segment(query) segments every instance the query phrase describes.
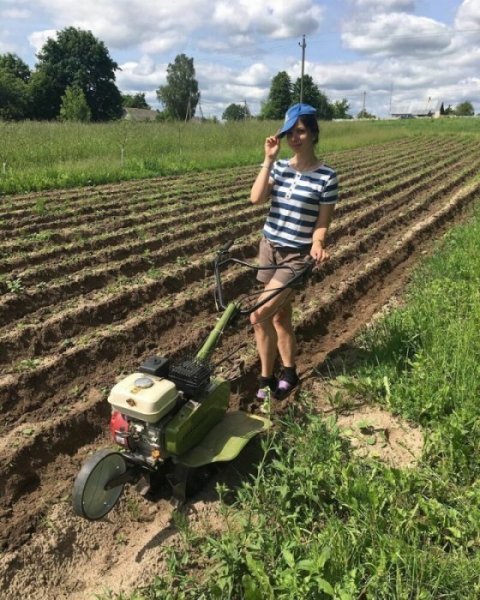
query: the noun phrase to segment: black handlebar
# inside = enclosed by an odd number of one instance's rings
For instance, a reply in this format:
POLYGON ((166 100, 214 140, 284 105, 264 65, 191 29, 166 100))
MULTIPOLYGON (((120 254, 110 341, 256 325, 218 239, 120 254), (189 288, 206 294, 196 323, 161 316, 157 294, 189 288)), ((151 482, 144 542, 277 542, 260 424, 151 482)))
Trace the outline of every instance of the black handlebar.
POLYGON ((219 307, 225 310, 227 307, 224 300, 223 289, 220 272, 221 268, 228 264, 238 264, 256 271, 286 269, 290 270, 293 276, 286 284, 278 288, 273 289, 269 295, 261 301, 246 309, 242 309, 238 306, 238 314, 249 315, 286 289, 294 287, 311 274, 315 263, 314 259, 310 256, 306 256, 306 265, 301 271, 296 271, 288 265, 282 266, 273 265, 273 266, 262 267, 228 256, 229 250, 235 241, 233 239, 225 244, 218 252, 214 264, 214 269, 216 288, 216 297, 219 307))

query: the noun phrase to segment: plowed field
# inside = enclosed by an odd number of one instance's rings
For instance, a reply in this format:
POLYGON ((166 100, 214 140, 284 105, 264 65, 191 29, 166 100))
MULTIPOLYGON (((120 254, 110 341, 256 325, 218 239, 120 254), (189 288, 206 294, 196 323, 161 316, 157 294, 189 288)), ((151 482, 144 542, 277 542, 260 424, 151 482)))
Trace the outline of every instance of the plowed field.
MULTIPOLYGON (((91 449, 109 444, 107 392, 118 377, 152 354, 175 357, 197 348, 215 321, 211 265, 216 247, 235 238, 234 256, 254 258, 267 206, 252 206, 247 200, 258 166, 123 184, 3 198, 0 209, 0 323, 1 335, 0 420, 0 589, 2 598, 90 598, 105 585, 117 589, 141 584, 161 569, 164 545, 175 543, 174 529, 168 525, 171 509, 165 498, 152 505, 128 493, 103 523, 89 523, 73 515, 69 496, 74 477, 91 449)), ((341 195, 329 236, 332 258, 298 297, 294 308, 300 350, 299 365, 305 387, 326 355, 348 341, 405 283, 410 267, 480 194, 480 148, 476 140, 460 137, 421 137, 332 155, 327 160, 339 172, 341 195)), ((227 332, 215 356, 222 374, 233 380, 232 404, 250 410, 258 366, 251 330, 245 321, 227 332)), ((252 285, 251 274, 234 271, 227 278, 230 295, 245 291, 252 285)), ((196 509, 207 513, 215 493, 207 488, 196 509)))

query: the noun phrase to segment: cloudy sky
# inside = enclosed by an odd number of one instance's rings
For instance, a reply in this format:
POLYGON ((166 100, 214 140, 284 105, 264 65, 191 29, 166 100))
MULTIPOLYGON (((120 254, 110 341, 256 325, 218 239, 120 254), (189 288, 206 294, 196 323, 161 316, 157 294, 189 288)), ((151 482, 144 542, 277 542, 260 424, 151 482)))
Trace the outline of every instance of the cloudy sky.
POLYGON ((47 38, 55 36, 55 32, 69 26, 89 30, 108 47, 111 56, 122 68, 117 73, 117 85, 122 92, 144 92, 152 107, 159 108, 154 90, 165 83, 167 65, 181 52, 193 58, 201 93, 200 108, 204 116, 219 116, 230 103, 247 104, 253 114, 257 114, 268 93, 272 77, 285 69, 294 81, 301 74, 302 34, 306 39, 305 70, 331 101, 347 98, 353 116, 363 107, 381 117, 408 109, 432 107, 438 102, 455 105, 468 99, 480 113, 480 0, 143 0, 0 0, 0 53, 14 52, 33 68, 36 54, 47 38))

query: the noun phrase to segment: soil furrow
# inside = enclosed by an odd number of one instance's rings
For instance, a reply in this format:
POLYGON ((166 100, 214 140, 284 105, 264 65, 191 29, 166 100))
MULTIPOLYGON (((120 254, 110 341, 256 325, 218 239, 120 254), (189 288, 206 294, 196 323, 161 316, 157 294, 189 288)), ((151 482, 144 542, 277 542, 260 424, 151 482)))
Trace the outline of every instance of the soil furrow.
MULTIPOLYGON (((429 238, 432 231, 480 193, 480 183, 477 182, 456 194, 440 208, 412 227, 391 237, 388 250, 384 248, 379 249, 376 257, 364 256, 355 271, 358 275, 349 277, 347 281, 337 281, 337 291, 321 299, 320 303, 306 313, 303 319, 296 327, 300 337, 308 344, 313 335, 317 336, 319 327, 325 328, 339 304, 352 306, 359 297, 363 297, 374 284, 392 270, 412 253, 416 245, 429 238)), ((73 454, 83 444, 93 439, 84 431, 86 441, 77 438, 75 425, 69 432, 67 426, 60 426, 57 421, 56 428, 58 434, 53 440, 49 437, 48 441, 39 433, 32 442, 35 449, 24 447, 11 456, 5 469, 5 461, 2 461, 2 481, 7 482, 7 487, 2 490, 2 497, 8 500, 4 509, 6 515, 16 522, 15 528, 8 526, 9 539, 3 538, 4 543, 15 541, 17 545, 29 536, 46 509, 45 501, 37 502, 43 491, 41 482, 49 479, 48 471, 56 473, 58 469, 56 462, 50 459, 62 454, 64 458, 73 454), (32 491, 29 501, 37 506, 37 512, 32 513, 25 509, 25 495, 28 490, 32 491), (20 479, 12 476, 12 471, 24 474, 20 479), (47 465, 45 473, 40 472, 47 465)), ((93 422, 82 429, 98 431, 102 400, 93 401, 88 410, 93 422)), ((253 380, 256 360, 252 360, 250 365, 243 371, 241 391, 248 387, 247 380, 253 380)), ((69 479, 58 484, 56 491, 57 499, 68 489, 69 479)), ((64 474, 72 476, 77 465, 74 460, 68 459, 70 466, 64 474)), ((306 290, 306 298, 319 296, 314 290, 306 290)), ((81 419, 77 416, 79 421, 85 426, 85 418, 81 419)))
MULTIPOLYGON (((46 305, 59 302, 80 292, 84 294, 107 285, 119 276, 131 277, 140 273, 144 273, 152 268, 157 268, 164 264, 170 258, 171 254, 167 254, 167 258, 163 259, 161 251, 155 257, 151 254, 139 256, 137 251, 131 258, 127 258, 117 265, 112 265, 105 269, 96 269, 73 277, 67 276, 65 282, 47 285, 45 278, 41 278, 41 287, 35 289, 6 296, 0 303, 0 325, 33 312, 46 305)), ((393 194, 400 191, 413 182, 421 182, 425 177, 425 173, 421 172, 411 179, 406 178, 383 189, 372 193, 369 197, 370 201, 377 200, 389 193, 393 194)), ((237 227, 232 233, 237 236, 243 234, 242 227, 237 227)), ((452 158, 441 163, 445 166, 452 163, 452 158)), ((437 162, 436 173, 440 176, 439 166, 437 162)), ((178 248, 178 256, 182 255, 182 248, 178 248)), ((341 203, 339 213, 342 213, 341 203)))
MULTIPOLYGON (((7 335, 4 340, 1 359, 4 363, 24 355, 28 349, 28 359, 40 355, 55 347, 59 340, 65 341, 57 351, 61 352, 76 342, 72 338, 99 324, 108 324, 119 321, 127 312, 129 313, 161 296, 166 303, 171 302, 166 292, 173 293, 170 286, 165 287, 162 281, 156 281, 138 287, 134 296, 128 302, 129 294, 131 297, 131 285, 126 284, 126 291, 113 297, 94 299, 80 308, 71 310, 70 314, 54 319, 54 323, 44 322, 37 326, 27 326, 18 333, 7 335)), ((413 186, 397 197, 393 197, 366 210, 363 214, 348 214, 348 218, 337 220, 332 228, 330 238, 332 243, 347 234, 351 235, 358 229, 364 228, 375 222, 380 226, 378 219, 385 214, 391 219, 396 219, 394 211, 400 208, 420 193, 429 188, 428 201, 432 202, 438 195, 444 193, 458 185, 478 167, 474 164, 461 173, 458 163, 455 167, 456 176, 448 182, 448 186, 443 183, 435 188, 430 180, 424 180, 420 187, 413 186)), ((174 281, 181 281, 178 276, 171 274, 174 281)), ((182 278, 183 282, 190 281, 185 273, 182 278)))
MULTIPOLYGON (((88 227, 88 241, 77 239, 82 235, 81 222, 71 222, 70 226, 77 225, 72 233, 62 234, 62 230, 58 231, 52 231, 46 217, 42 217, 42 224, 48 226, 40 231, 29 234, 22 244, 14 246, 8 243, 3 246, 10 255, 15 252, 27 252, 29 248, 36 248, 42 244, 71 244, 72 236, 76 239, 70 250, 74 252, 80 249, 84 244, 90 246, 92 237, 95 233, 95 228, 88 227), (29 240, 28 237, 34 238, 29 240)), ((140 207, 136 207, 135 213, 142 211, 140 215, 135 214, 130 217, 132 204, 129 200, 130 213, 127 208, 123 209, 129 216, 115 225, 116 230, 130 227, 135 235, 135 226, 141 224, 143 229, 147 214, 151 214, 152 219, 156 217, 163 218, 167 215, 174 215, 183 214, 188 206, 174 206, 164 205, 159 209, 152 208, 152 197, 149 202, 140 207)), ((365 180, 364 176, 350 178, 349 173, 342 184, 342 196, 344 200, 354 192, 359 193, 363 188, 354 187, 365 180), (345 185, 350 187, 343 191, 345 185)), ((225 186, 223 186, 222 202, 233 200, 237 194, 241 197, 246 197, 252 180, 253 176, 245 180, 245 184, 229 191, 229 196, 225 196, 225 186)), ((376 186, 387 180, 391 180, 402 170, 401 159, 411 159, 411 150, 403 155, 395 156, 395 171, 391 172, 383 179, 374 178, 376 186)), ((19 256, 20 264, 14 266, 11 259, 2 263, 0 268, 4 271, 26 264, 32 264, 36 256, 19 256)), ((386 167, 390 167, 392 161, 382 156, 382 161, 377 165, 373 162, 365 172, 379 172, 386 167)), ((202 202, 202 207, 218 204, 219 198, 215 197, 202 202)), ((16 222, 13 228, 18 236, 21 232, 16 222)), ((156 200, 163 202, 168 198, 161 194, 156 200)), ((64 213, 58 222, 65 227, 64 213)), ((29 224, 36 219, 30 214, 27 220, 29 224)), ((364 188, 369 190, 373 184, 367 183, 364 188)), ((104 227, 99 225, 97 229, 103 233, 104 227)), ((87 212, 91 213, 93 207, 88 207, 87 212)), ((115 216, 110 211, 109 216, 115 216)), ((213 191, 209 188, 209 194, 213 191)), ((193 210, 197 211, 197 205, 193 210)), ((95 219, 99 220, 96 215, 95 219)), ((11 230, 12 226, 7 229, 11 230)), ((129 234, 128 230, 125 235, 129 234)))
MULTIPOLYGON (((87 266, 69 281, 52 278, 47 290, 31 288, 11 304, 11 294, 1 299, 4 326, 0 331, 4 364, 15 363, 17 371, 0 379, 0 548, 0 592, 13 600, 28 596, 35 600, 58 598, 77 600, 100 592, 97 580, 114 584, 115 565, 130 564, 134 545, 136 570, 145 575, 150 550, 173 543, 165 527, 172 509, 161 500, 152 514, 144 500, 139 501, 152 523, 138 524, 127 507, 136 496, 132 489, 107 520, 92 524, 74 516, 68 502, 74 477, 91 450, 110 444, 108 434, 109 406, 105 399, 113 383, 152 353, 176 358, 197 348, 216 320, 211 275, 212 248, 236 237, 233 253, 249 259, 255 256, 262 215, 242 206, 240 198, 214 236, 188 227, 183 234, 144 256, 141 240, 131 249, 131 263, 120 247, 102 253, 91 236, 80 260, 85 260, 89 249, 98 269, 87 266), (143 528, 144 543, 111 546, 119 531, 137 542, 143 528), (195 254, 186 265, 173 248, 194 246, 195 254), (78 565, 89 565, 98 576, 95 581, 78 575, 78 565), (20 302, 32 302, 18 322, 14 318, 20 302), (163 272, 151 278, 157 257, 163 272), (41 577, 33 565, 43 564, 41 577)), ((332 153, 327 162, 335 166, 345 165, 344 195, 330 231, 332 259, 313 276, 310 286, 299 293, 295 305, 295 328, 299 342, 298 366, 306 388, 325 358, 349 340, 396 291, 403 289, 409 270, 420 254, 429 251, 440 234, 469 213, 464 210, 480 199, 480 155, 469 136, 406 139, 369 149, 332 153), (411 163, 422 164, 422 173, 412 171, 411 163)), ((192 191, 190 175, 84 189, 40 193, 2 199, 3 213, 34 215, 36 201, 74 204, 117 208, 131 199, 147 213, 147 195, 163 184, 192 191)), ((258 358, 247 318, 227 330, 213 359, 221 363, 216 372, 232 381, 231 408, 258 409, 252 401, 258 374, 258 358)), ((232 270, 225 274, 227 296, 234 298, 251 288, 251 274, 232 270)), ((213 185, 222 184, 222 173, 216 171, 199 178, 198 201, 209 196, 213 185)), ((258 169, 254 166, 238 169, 224 185, 250 182, 258 169)), ((66 264, 62 256, 38 258, 39 272, 51 260, 66 264)), ((224 200, 222 193, 210 205, 215 211, 224 200)), ((143 242, 155 244, 156 233, 143 242)), ((103 226, 118 228, 114 219, 103 226)), ((164 233, 173 234, 171 221, 164 233)), ((201 222, 184 211, 185 218, 201 222)))
MULTIPOLYGON (((146 339, 162 335, 167 328, 165 318, 170 325, 179 323, 182 330, 185 316, 198 312, 200 307, 192 302, 190 306, 186 303, 178 315, 172 311, 154 310, 154 315, 149 314, 145 316, 142 310, 136 319, 134 311, 130 312, 128 322, 117 325, 108 334, 100 331, 86 347, 66 348, 54 361, 48 360, 41 366, 30 372, 26 371, 14 376, 6 376, 0 388, 0 401, 3 411, 9 410, 12 418, 15 406, 24 414, 33 410, 42 403, 43 398, 49 395, 73 373, 78 365, 95 364, 105 358, 110 362, 130 344, 146 339), (38 390, 41 381, 41 392, 33 395, 34 390, 38 390)), ((376 227, 372 230, 360 229, 360 237, 352 243, 346 242, 341 262, 352 258, 359 252, 368 252, 376 241, 393 228, 410 222, 420 210, 425 210, 438 195, 441 199, 454 184, 446 182, 436 194, 430 193, 422 200, 417 200, 413 205, 405 207, 400 213, 387 214, 376 222, 376 227)), ((198 335, 184 347, 179 342, 182 338, 181 331, 177 335, 172 334, 177 352, 181 347, 183 352, 194 348, 199 342, 198 335)), ((199 274, 205 273, 205 264, 195 266, 199 274)), ((255 246, 251 245, 249 250, 250 256, 255 250, 255 246)), ((459 178, 465 179, 466 174, 460 174, 459 178)), ((342 247, 337 254, 342 255, 342 247)))
MULTIPOLYGON (((146 199, 142 198, 130 198, 127 208, 124 204, 124 197, 120 196, 119 201, 108 203, 103 199, 102 204, 102 211, 98 212, 96 204, 83 207, 76 204, 75 209, 71 211, 65 210, 65 203, 53 209, 53 215, 31 215, 32 211, 27 211, 25 217, 26 226, 22 228, 22 220, 17 217, 14 222, 10 223, 6 220, 0 224, 0 235, 3 228, 7 237, 14 237, 13 228, 16 232, 15 236, 21 235, 41 235, 45 228, 50 230, 63 229, 68 226, 77 228, 83 224, 93 222, 99 223, 103 217, 128 216, 133 209, 137 212, 149 211, 153 203, 158 201, 167 202, 174 200, 188 201, 203 196, 205 191, 201 185, 201 181, 196 180, 195 184, 189 183, 185 189, 177 188, 172 192, 165 191, 164 186, 159 186, 162 190, 155 195, 148 195, 146 199), (58 211, 62 211, 56 220, 55 218, 58 211), (122 206, 117 206, 120 201, 122 206)), ((232 193, 237 193, 250 187, 255 167, 251 167, 252 173, 246 172, 244 177, 230 184, 224 180, 217 183, 209 182, 207 191, 211 194, 218 190, 231 190, 232 193)), ((391 157, 391 162, 397 165, 401 160, 411 158, 412 152, 408 150, 391 157)), ((378 162, 378 170, 387 166, 388 157, 382 156, 378 162)), ((376 163, 372 161, 362 169, 364 173, 370 172, 375 169, 376 163)), ((65 242, 60 233, 52 233, 52 241, 65 242)), ((442 145, 438 144, 434 151, 440 155, 442 145)), ((462 145, 469 142, 466 140, 459 140, 458 145, 462 145)), ((422 147, 416 147, 417 154, 422 154, 422 147)), ((361 181, 364 177, 356 177, 354 181, 361 181)), ((351 192, 347 189, 345 193, 349 196, 351 192)), ((347 173, 350 165, 346 163, 347 173)), ((449 149, 454 152, 454 147, 449 149)), ((170 209, 175 212, 175 207, 170 209)), ((45 206, 44 211, 48 212, 45 206)))

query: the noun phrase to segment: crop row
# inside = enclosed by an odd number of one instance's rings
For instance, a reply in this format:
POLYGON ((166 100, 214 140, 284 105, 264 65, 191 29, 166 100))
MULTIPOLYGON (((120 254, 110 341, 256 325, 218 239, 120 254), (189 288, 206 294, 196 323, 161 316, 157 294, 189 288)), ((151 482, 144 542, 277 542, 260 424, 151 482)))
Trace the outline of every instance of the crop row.
MULTIPOLYGON (((11 277, 19 276, 18 270, 26 264, 33 265, 50 260, 74 255, 77 259, 82 253, 88 254, 96 249, 108 246, 110 250, 117 245, 123 245, 137 238, 144 239, 153 235, 158 237, 150 241, 153 245, 162 243, 163 237, 175 235, 177 230, 181 228, 178 216, 181 212, 183 218, 191 213, 197 223, 198 215, 206 222, 209 218, 204 211, 210 207, 212 219, 227 207, 230 211, 242 205, 242 201, 246 200, 246 189, 244 188, 237 196, 214 197, 198 203, 194 206, 178 207, 171 213, 171 207, 159 206, 137 215, 131 216, 120 221, 112 219, 107 223, 98 223, 95 228, 77 226, 64 235, 53 234, 48 229, 25 242, 30 246, 36 248, 43 243, 48 244, 48 248, 42 251, 28 252, 28 247, 21 243, 16 256, 13 247, 4 246, 10 257, 0 263, 0 269, 9 273, 11 277), (96 230, 101 232, 96 235, 96 230), (115 232, 110 231, 113 227, 115 232)), ((345 197, 354 193, 358 196, 363 190, 378 189, 392 181, 405 179, 409 173, 416 169, 410 165, 406 166, 397 161, 393 169, 389 169, 388 175, 377 175, 375 171, 370 175, 370 181, 363 185, 352 185, 343 191, 342 186, 342 200, 340 210, 350 209, 345 197)), ((435 161, 435 155, 424 163, 425 167, 435 161)), ((24 278, 29 274, 21 272, 21 276, 24 278)), ((21 230, 15 230, 18 236, 21 230)))
MULTIPOLYGON (((32 386, 36 387, 38 381, 43 380, 42 393, 36 393, 33 402, 40 402, 44 396, 50 393, 45 372, 53 369, 53 362, 62 365, 64 358, 78 351, 90 351, 89 346, 96 346, 97 337, 102 337, 101 355, 108 343, 106 339, 117 329, 122 330, 126 322, 135 323, 136 328, 145 318, 148 324, 152 319, 148 314, 155 313, 155 324, 151 323, 151 331, 165 332, 168 327, 165 317, 160 318, 157 313, 159 304, 171 325, 183 321, 182 315, 189 319, 198 312, 198 305, 192 298, 192 291, 188 286, 195 285, 204 280, 211 254, 210 248, 205 254, 187 265, 174 267, 157 281, 137 281, 133 287, 131 279, 126 281, 124 287, 113 294, 113 290, 107 292, 104 299, 94 297, 83 303, 84 310, 74 308, 63 313, 56 307, 58 316, 50 322, 40 318, 37 325, 23 328, 19 333, 5 336, 5 359, 21 358, 22 352, 29 351, 28 357, 20 361, 15 370, 21 374, 3 377, 2 396, 7 403, 4 408, 19 402, 23 407, 32 386), (31 357, 40 356, 52 349, 56 350, 57 358, 54 362, 47 355, 38 363, 31 357), (178 301, 181 288, 186 287, 185 296, 189 299, 176 310, 172 308, 178 301), (93 329, 85 341, 85 328, 93 329), (108 334, 101 329, 106 325, 110 326, 108 334), (74 338, 75 334, 83 339, 82 343, 74 338), (81 346, 87 340, 87 349, 81 346), (99 332, 95 333, 96 326, 100 326, 99 332), (25 388, 25 397, 20 391, 25 388), (160 296, 161 300, 154 301, 160 296)), ((386 228, 392 227, 404 220, 402 213, 405 206, 419 208, 430 203, 460 184, 465 178, 474 173, 478 166, 477 161, 462 170, 459 163, 453 170, 449 180, 442 176, 439 184, 433 185, 434 175, 429 179, 424 177, 423 183, 406 189, 398 195, 366 209, 360 213, 349 214, 335 223, 332 229, 332 240, 361 235, 365 229, 373 240, 386 228)), ((243 254, 253 255, 256 243, 254 236, 250 235, 244 245, 243 254)), ((57 386, 63 370, 63 366, 55 369, 55 381, 57 386)), ((140 339, 137 335, 128 335, 127 340, 140 339)), ((141 324, 141 332, 149 328, 141 324)), ((224 239, 224 232, 220 233, 219 239, 224 239)), ((339 256, 343 253, 340 245, 339 256)), ((101 360, 100 355, 95 360, 101 360)))
MULTIPOLYGON (((0 586, 21 585, 39 554, 55 565, 43 581, 53 584, 59 570, 78 565, 81 553, 95 561, 109 551, 117 531, 137 536, 139 526, 129 514, 128 494, 108 522, 87 525, 72 515, 68 500, 74 476, 91 450, 108 444, 109 407, 105 396, 118 377, 134 369, 147 355, 158 354, 173 358, 195 350, 215 323, 212 264, 215 248, 235 237, 234 254, 252 260, 256 253, 259 233, 267 207, 251 207, 246 198, 258 166, 183 177, 5 198, 0 234, 3 252, 0 309, 0 365, 0 532, 0 586), (87 531, 91 543, 86 551, 82 543, 87 531)), ((392 293, 403 288, 405 266, 416 259, 462 210, 480 196, 480 149, 464 137, 411 139, 366 150, 333 154, 328 161, 338 169, 343 190, 329 234, 332 258, 312 278, 309 286, 295 300, 294 321, 299 343, 299 368, 308 385, 308 371, 320 367, 326 354, 347 340, 392 293)), ((232 381, 231 404, 255 411, 254 393, 258 372, 258 357, 247 318, 227 330, 215 355, 216 372, 232 381)), ((224 275, 227 297, 235 298, 251 289, 253 276, 245 271, 230 269, 224 275)), ((170 513, 159 503, 156 515, 168 520, 170 513)), ((115 560, 122 554, 117 542, 115 560)), ((125 560, 132 559, 126 546, 125 560)))
MULTIPOLYGON (((14 212, 0 212, 0 235, 8 237, 12 231, 28 225, 30 233, 38 232, 37 226, 47 226, 54 228, 76 223, 75 219, 82 216, 89 217, 100 208, 99 215, 95 214, 95 218, 100 218, 110 212, 111 216, 126 214, 134 207, 138 213, 149 209, 154 202, 161 201, 171 205, 178 201, 191 201, 196 198, 228 189, 236 190, 249 185, 257 167, 244 167, 237 170, 233 170, 146 181, 129 188, 118 186, 112 190, 110 186, 104 186, 89 195, 83 189, 83 197, 80 191, 61 194, 51 192, 36 199, 34 204, 18 207, 19 201, 15 199, 16 208, 14 212)), ((356 173, 368 173, 376 164, 380 165, 388 160, 388 153, 385 149, 372 151, 360 162, 352 163, 352 156, 341 154, 332 157, 338 170, 343 172, 347 166, 356 173)), ((399 150, 394 146, 396 157, 400 160, 407 157, 414 150, 418 152, 426 151, 431 145, 428 140, 421 140, 399 150)))
MULTIPOLYGON (((471 168, 465 166, 464 173, 457 171, 458 178, 448 176, 432 198, 428 191, 407 200, 399 211, 387 212, 371 227, 361 227, 344 243, 339 244, 333 261, 315 277, 312 287, 305 292, 302 313, 296 323, 296 330, 306 342, 331 320, 341 304, 347 307, 389 273, 414 250, 421 240, 430 237, 441 221, 451 219, 453 213, 480 194, 480 182, 466 186, 461 183, 472 174, 471 168), (452 193, 453 188, 459 188, 458 193, 452 193)), ((69 406, 58 402, 59 395, 53 387, 47 391, 53 400, 49 409, 52 417, 48 431, 37 424, 32 435, 13 451, 16 431, 7 434, 2 445, 1 482, 0 492, 10 517, 14 514, 18 530, 14 532, 8 525, 4 531, 17 540, 38 522, 40 515, 29 508, 42 492, 42 485, 54 477, 57 458, 62 454, 71 454, 101 434, 100 419, 106 417, 103 396, 79 403, 78 399, 69 406)), ((143 354, 142 340, 154 338, 169 326, 165 321, 156 327, 161 310, 154 308, 149 315, 145 314, 143 323, 140 319, 132 319, 116 326, 115 331, 98 340, 82 357, 80 351, 61 361, 61 369, 64 373, 64 382, 54 376, 50 382, 47 371, 41 373, 47 386, 54 383, 64 390, 83 378, 85 384, 95 364, 96 380, 108 382, 128 355, 128 345, 143 354), (70 377, 77 366, 81 372, 78 379, 70 377), (93 361, 87 366, 86 359, 93 361)), ((179 314, 173 313, 172 330, 168 343, 163 349, 168 355, 187 351, 201 339, 208 327, 204 320, 212 314, 205 303, 209 290, 203 290, 200 294, 194 293, 188 306, 187 293, 179 300, 184 316, 179 323, 179 314)), ((248 386, 256 367, 256 357, 247 355, 242 366, 242 387, 248 386)), ((225 339, 226 352, 245 339, 245 333, 229 332, 225 339)), ((245 288, 244 275, 231 276, 231 291, 245 288)), ((55 489, 59 495, 68 484, 68 476, 76 469, 74 460, 71 469, 64 474, 66 481, 55 489)), ((22 398, 20 402, 26 408, 27 398, 22 398)), ((39 401, 38 410, 46 410, 39 401)), ((478 168, 478 163, 470 167, 478 168)))
MULTIPOLYGON (((21 288, 30 284, 33 286, 5 296, 0 305, 0 321, 8 325, 14 319, 28 314, 30 321, 35 318, 35 312, 41 308, 67 301, 72 298, 115 284, 119 279, 124 278, 127 284, 142 274, 150 274, 155 278, 162 276, 164 266, 171 262, 187 263, 201 251, 210 249, 215 242, 221 240, 226 231, 230 231, 231 237, 237 237, 259 228, 263 219, 264 207, 250 207, 240 200, 231 205, 234 226, 225 226, 223 201, 209 218, 188 223, 182 228, 173 229, 171 222, 158 225, 157 237, 142 240, 96 252, 79 253, 71 259, 59 259, 51 266, 40 264, 38 268, 32 268, 21 273, 21 288), (215 211, 220 216, 215 220, 215 211)), ((376 202, 380 197, 388 197, 409 186, 419 183, 419 191, 442 177, 438 167, 448 168, 455 162, 452 156, 440 163, 434 161, 424 165, 421 171, 416 170, 414 179, 407 174, 389 186, 372 191, 369 195, 341 203, 338 212, 337 223, 342 224, 341 216, 361 209, 369 211, 378 210, 376 202), (429 172, 434 163, 437 168, 432 176, 429 172)), ((343 226, 339 231, 346 231, 353 224, 343 226)), ((372 219, 376 213, 372 212, 372 219)))

